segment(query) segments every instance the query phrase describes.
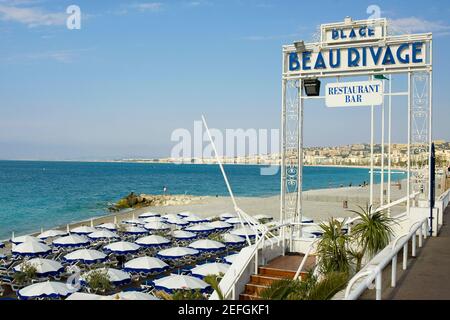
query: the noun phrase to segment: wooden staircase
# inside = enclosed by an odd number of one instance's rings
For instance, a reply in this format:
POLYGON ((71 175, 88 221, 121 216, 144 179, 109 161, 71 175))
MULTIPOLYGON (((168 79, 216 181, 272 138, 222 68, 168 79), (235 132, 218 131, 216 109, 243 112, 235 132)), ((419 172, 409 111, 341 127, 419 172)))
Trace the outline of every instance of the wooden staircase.
MULTIPOLYGON (((266 265, 258 268, 258 274, 250 275, 250 281, 247 285, 246 283, 244 292, 239 295, 239 300, 261 300, 259 295, 263 290, 271 285, 275 281, 283 279, 293 279, 296 273, 296 269, 297 269, 303 256, 298 255, 294 258, 286 256, 277 258, 273 260, 266 265), (292 266, 292 261, 297 266, 296 268, 292 266), (294 262, 298 259, 298 263, 294 262)), ((301 272, 300 276, 304 279, 307 275, 307 272, 301 272)), ((310 264, 314 262, 311 261, 310 264)))

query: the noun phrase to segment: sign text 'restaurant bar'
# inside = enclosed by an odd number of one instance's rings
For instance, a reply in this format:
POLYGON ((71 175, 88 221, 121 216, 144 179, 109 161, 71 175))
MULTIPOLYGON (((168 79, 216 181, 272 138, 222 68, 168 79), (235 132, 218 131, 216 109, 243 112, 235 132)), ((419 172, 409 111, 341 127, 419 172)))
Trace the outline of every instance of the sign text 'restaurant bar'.
POLYGON ((326 85, 325 102, 328 107, 345 107, 360 106, 381 105, 383 98, 383 85, 381 81, 374 81, 348 82, 338 83, 330 83, 326 85))

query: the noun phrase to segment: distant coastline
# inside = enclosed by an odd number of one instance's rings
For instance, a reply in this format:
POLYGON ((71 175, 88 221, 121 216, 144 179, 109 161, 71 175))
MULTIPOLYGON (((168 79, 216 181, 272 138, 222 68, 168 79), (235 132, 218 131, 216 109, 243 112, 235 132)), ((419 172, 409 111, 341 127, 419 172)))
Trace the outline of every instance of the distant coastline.
MULTIPOLYGON (((32 162, 57 162, 80 163, 123 163, 150 164, 169 164, 192 165, 219 165, 215 162, 210 163, 192 162, 177 162, 175 161, 171 162, 161 161, 158 159, 149 160, 147 159, 139 159, 107 160, 79 160, 73 159, 57 160, 59 159, 51 160, 29 159, 0 159, 0 161, 9 161, 32 162)), ((323 164, 304 164, 304 167, 319 167, 342 168, 351 168, 370 169, 370 166, 366 165, 355 165, 323 164)), ((257 166, 278 166, 281 164, 259 163, 247 162, 249 163, 223 163, 224 166, 230 165, 257 166)), ((407 168, 399 166, 391 166, 391 170, 407 170, 407 168)), ((381 166, 374 166, 374 169, 381 170, 381 166)), ((387 171, 387 164, 385 164, 385 171, 387 171)))

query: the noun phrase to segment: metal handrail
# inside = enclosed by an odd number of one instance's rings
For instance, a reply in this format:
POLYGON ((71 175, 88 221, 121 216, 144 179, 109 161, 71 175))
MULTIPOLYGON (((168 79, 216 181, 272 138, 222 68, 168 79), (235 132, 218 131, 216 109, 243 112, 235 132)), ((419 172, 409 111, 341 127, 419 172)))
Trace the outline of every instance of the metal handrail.
MULTIPOLYGON (((366 288, 368 283, 372 283, 376 278, 377 299, 381 299, 381 275, 382 271, 392 260, 396 258, 398 253, 408 242, 412 237, 415 237, 418 230, 428 223, 428 217, 414 223, 410 228, 410 232, 406 235, 407 237, 400 246, 397 247, 393 246, 393 250, 385 257, 371 270, 365 270, 358 273, 350 280, 345 292, 346 292, 344 299, 348 300, 352 300, 356 299, 363 293, 366 288), (356 281, 362 277, 361 273, 368 273, 365 281, 358 286, 352 294, 350 291, 356 281), (416 224, 417 226, 413 228, 416 224)), ((394 243, 396 245, 399 239, 406 237, 403 235, 398 237, 394 243)), ((377 258, 377 255, 373 260, 377 258)))
MULTIPOLYGON (((236 275, 233 280, 227 291, 223 294, 225 298, 229 296, 229 295, 232 291, 233 290, 236 283, 240 278, 244 271, 251 262, 254 257, 256 256, 259 249, 260 244, 264 241, 265 237, 266 234, 270 231, 279 229, 292 225, 289 223, 285 223, 280 225, 272 227, 273 228, 268 228, 253 246, 253 250, 251 253, 243 266, 236 275)), ((256 264, 258 264, 258 261, 256 261, 256 264)))
POLYGON ((314 245, 319 239, 315 239, 309 246, 307 251, 304 256, 298 269, 293 279, 296 280, 297 280, 300 275, 303 268, 306 263, 307 259, 308 258, 311 251, 314 245))

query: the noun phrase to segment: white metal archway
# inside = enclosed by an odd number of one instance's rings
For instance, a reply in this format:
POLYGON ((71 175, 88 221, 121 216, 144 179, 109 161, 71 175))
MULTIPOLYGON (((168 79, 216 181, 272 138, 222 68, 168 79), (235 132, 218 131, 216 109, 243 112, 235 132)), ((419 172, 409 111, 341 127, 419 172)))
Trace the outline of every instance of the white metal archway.
MULTIPOLYGON (((407 175, 407 211, 415 205, 409 196, 418 191, 423 201, 430 201, 429 174, 428 165, 430 160, 432 135, 432 34, 390 35, 387 19, 353 21, 347 17, 344 22, 321 25, 321 38, 319 42, 298 45, 294 44, 283 46, 281 146, 281 195, 280 218, 281 223, 292 222, 297 225, 295 234, 301 237, 303 164, 303 120, 304 102, 309 99, 324 99, 324 96, 308 97, 303 92, 303 80, 311 78, 335 78, 342 82, 347 78, 358 76, 366 76, 370 79, 377 75, 390 76, 396 74, 405 74, 407 78, 407 92, 391 92, 391 80, 383 94, 388 98, 387 106, 382 105, 381 137, 382 141, 381 170, 382 184, 385 171, 388 175, 386 198, 381 187, 379 198, 380 205, 391 204, 391 172, 392 96, 406 96, 408 108, 407 175), (334 51, 340 51, 342 60, 348 59, 349 65, 351 61, 351 51, 361 50, 363 63, 359 66, 348 66, 335 64, 335 69, 321 63, 319 68, 310 67, 315 58, 317 67, 320 54, 326 57, 331 66, 334 51), (364 64, 364 56, 370 49, 373 57, 374 48, 379 51, 387 47, 397 48, 398 63, 383 64, 380 60, 364 64), (421 42, 421 59, 408 58, 408 63, 399 63, 406 61, 406 47, 412 46, 411 56, 416 52, 413 46, 421 42), (353 38, 342 39, 337 35, 346 31, 351 34, 352 30, 359 30, 359 35, 356 31, 353 38), (384 112, 388 113, 388 123, 385 124, 384 112), (387 140, 384 134, 387 126, 387 140), (369 38, 368 29, 372 30, 369 38), (311 63, 307 69, 306 63, 311 63)), ((371 158, 370 181, 370 204, 375 204, 373 151, 374 141, 374 106, 371 105, 371 158)))

